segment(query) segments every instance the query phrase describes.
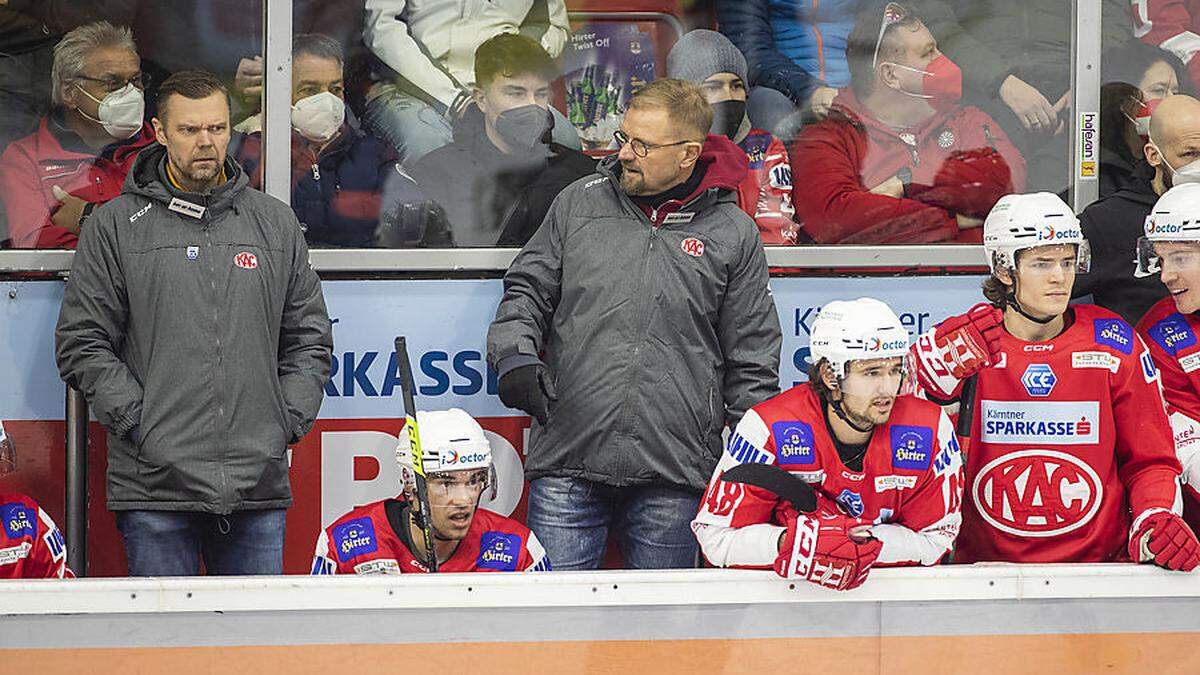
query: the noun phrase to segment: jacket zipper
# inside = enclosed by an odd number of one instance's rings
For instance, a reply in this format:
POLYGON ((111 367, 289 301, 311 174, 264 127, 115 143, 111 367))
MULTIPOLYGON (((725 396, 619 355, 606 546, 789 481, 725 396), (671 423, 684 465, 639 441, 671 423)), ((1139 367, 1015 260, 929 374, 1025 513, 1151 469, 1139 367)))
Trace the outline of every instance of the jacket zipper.
MULTIPOLYGON (((224 437, 228 432, 223 405, 221 401, 218 379, 223 371, 221 339, 220 335, 219 306, 218 294, 215 283, 216 274, 215 269, 216 263, 211 234, 212 222, 207 211, 203 216, 205 223, 203 229, 206 239, 207 259, 209 270, 209 280, 212 297, 213 323, 215 334, 214 342, 216 351, 217 363, 213 378, 214 399, 217 405, 218 434, 224 437)), ((225 467, 227 456, 228 443, 222 442, 221 456, 218 464, 220 483, 219 503, 224 507, 227 502, 228 485, 225 467)))

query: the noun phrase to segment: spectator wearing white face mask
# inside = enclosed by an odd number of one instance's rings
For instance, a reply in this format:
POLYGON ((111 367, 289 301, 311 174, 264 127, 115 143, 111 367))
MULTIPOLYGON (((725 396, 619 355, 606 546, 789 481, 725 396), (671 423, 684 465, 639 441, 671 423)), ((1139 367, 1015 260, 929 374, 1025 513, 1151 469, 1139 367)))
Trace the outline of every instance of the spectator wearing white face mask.
MULTIPOLYGON (((437 233, 446 231, 439 210, 399 168, 394 150, 387 144, 361 131, 345 106, 344 57, 340 43, 323 34, 298 34, 293 39, 292 102, 292 183, 291 204, 305 230, 310 246, 370 247, 443 243, 437 233)), ((245 120, 234 129, 247 135, 233 140, 230 152, 246 170, 252 187, 261 188, 261 113, 245 120)))
POLYGON ((1111 196, 1089 205, 1079 216, 1083 232, 1092 244, 1092 262, 1090 274, 1078 276, 1073 291, 1073 297, 1093 296, 1093 303, 1115 311, 1133 325, 1160 299, 1168 294, 1158 276, 1135 278, 1129 262, 1135 258, 1138 238, 1143 235, 1143 224, 1159 197, 1174 185, 1200 181, 1200 101, 1184 94, 1166 97, 1155 109, 1151 117, 1143 155, 1148 165, 1135 174, 1137 180, 1111 196))

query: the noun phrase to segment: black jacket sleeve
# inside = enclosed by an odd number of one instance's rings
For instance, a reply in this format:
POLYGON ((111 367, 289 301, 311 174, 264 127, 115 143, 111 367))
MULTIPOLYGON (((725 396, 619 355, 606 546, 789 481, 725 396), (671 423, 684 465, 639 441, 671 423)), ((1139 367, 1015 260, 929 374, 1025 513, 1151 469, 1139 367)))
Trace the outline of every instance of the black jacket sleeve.
POLYGON ((782 92, 799 106, 807 101, 813 90, 824 84, 774 47, 775 41, 769 18, 769 0, 716 0, 715 7, 719 29, 746 57, 751 85, 765 86, 782 92))

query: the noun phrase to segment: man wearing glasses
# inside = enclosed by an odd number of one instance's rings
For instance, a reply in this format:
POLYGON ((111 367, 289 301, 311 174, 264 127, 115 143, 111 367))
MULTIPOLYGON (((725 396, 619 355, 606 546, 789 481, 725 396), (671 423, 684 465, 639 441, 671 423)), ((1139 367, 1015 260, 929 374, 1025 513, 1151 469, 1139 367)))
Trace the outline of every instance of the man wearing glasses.
MULTIPOLYGON (((516 521, 479 507, 485 494, 494 499, 497 485, 489 442, 478 422, 461 409, 417 413, 421 446, 423 450, 432 534, 439 572, 549 571, 551 563, 540 543, 528 528, 516 521)), ((334 521, 318 536, 311 575, 428 573, 427 556, 421 525, 415 519, 410 506, 415 498, 415 473, 407 432, 402 430, 396 452, 403 484, 403 494, 398 498, 382 500, 356 508, 334 521)))
POLYGON ((721 433, 726 424, 735 424, 749 407, 777 393, 781 327, 769 292, 766 260, 754 221, 737 207, 737 188, 748 172, 745 154, 725 136, 708 135, 713 112, 696 84, 667 79, 648 84, 632 98, 616 137, 620 150, 600 162, 597 174, 574 182, 556 198, 545 221, 513 263, 505 278, 505 292, 488 336, 489 362, 498 373, 500 400, 535 417, 525 470, 531 483, 527 521, 559 569, 596 569, 604 556, 610 525, 617 531, 624 562, 635 569, 694 567, 698 550, 689 526, 722 448, 721 433))
POLYGON ((32 134, 11 144, 0 158, 0 186, 13 248, 75 248, 81 228, 94 207, 117 196, 138 151, 155 142, 152 128, 143 120, 145 81, 130 30, 102 21, 72 29, 55 48, 52 72, 52 95, 55 107, 32 134))

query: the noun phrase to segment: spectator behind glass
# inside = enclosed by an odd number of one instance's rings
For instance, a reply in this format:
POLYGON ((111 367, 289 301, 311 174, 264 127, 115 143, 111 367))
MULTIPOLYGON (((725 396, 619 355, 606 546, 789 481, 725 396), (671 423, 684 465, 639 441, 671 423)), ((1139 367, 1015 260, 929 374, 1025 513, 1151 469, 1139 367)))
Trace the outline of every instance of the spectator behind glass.
POLYGON ((1143 235, 1144 223, 1159 197, 1175 184, 1200 181, 1200 101, 1184 94, 1165 98, 1155 109, 1150 119, 1147 142, 1142 150, 1145 161, 1133 173, 1131 183, 1107 198, 1089 205, 1080 215, 1081 227, 1092 248, 1091 270, 1088 274, 1076 276, 1072 297, 1093 296, 1093 303, 1110 309, 1132 324, 1136 324, 1156 302, 1168 294, 1157 275, 1136 278, 1130 261, 1136 259, 1138 238, 1143 235))
MULTIPOLYGON (((475 81, 473 67, 476 49, 484 42, 502 33, 522 33, 537 40, 553 58, 561 53, 570 30, 564 0, 516 0, 482 3, 471 0, 444 0, 419 4, 404 0, 367 0, 363 39, 376 58, 380 80, 368 93, 364 119, 369 130, 394 145, 405 167, 411 167, 421 156, 454 140, 452 125, 472 100, 475 81)), ((581 145, 576 131, 557 110, 550 109, 555 116, 554 139, 561 144, 578 149, 581 145)))
POLYGON ((476 50, 474 68, 478 80, 472 96, 474 101, 454 124, 454 141, 425 155, 414 164, 412 174, 422 189, 446 211, 456 246, 523 246, 541 224, 555 197, 569 184, 595 171, 595 162, 581 152, 552 141, 552 128, 558 124, 549 111, 550 83, 558 75, 551 57, 535 40, 519 35, 503 33, 486 41, 476 50))
MULTIPOLYGON (((312 246, 375 247, 379 241, 381 211, 390 224, 416 232, 414 244, 427 238, 447 243, 444 223, 435 206, 427 203, 413 181, 400 171, 392 147, 356 128, 344 103, 343 52, 339 42, 321 34, 299 34, 293 37, 291 184, 291 206, 305 229, 307 242, 312 246)), ((253 188, 261 189, 261 113, 246 119, 234 129, 249 136, 237 137, 231 144, 230 154, 245 168, 253 188)))
POLYGON ((332 334, 321 288, 297 220, 288 206, 250 187, 243 169, 225 154, 230 136, 228 92, 218 79, 205 71, 184 71, 168 77, 159 90, 154 124, 160 143, 139 154, 121 196, 99 209, 81 238, 65 293, 55 334, 57 366, 64 380, 79 388, 108 432, 108 507, 117 513, 132 576, 184 576, 198 574, 202 556, 208 574, 282 574, 285 509, 291 505, 287 445, 297 443, 313 425, 331 367, 332 334))
POLYGON ((685 34, 673 47, 667 58, 667 76, 699 84, 714 112, 713 125, 709 133, 724 136, 735 142, 747 154, 749 173, 739 188, 739 205, 755 219, 764 244, 791 245, 796 244, 799 228, 794 221, 791 174, 786 147, 769 132, 752 127, 746 112, 747 104, 746 82, 747 68, 745 58, 724 35, 710 30, 698 29, 685 34))
POLYGON ((633 95, 616 136, 621 149, 600 161, 596 178, 571 184, 559 195, 543 223, 509 268, 504 280, 505 293, 488 333, 488 362, 498 372, 500 400, 535 417, 525 469, 530 481, 528 522, 558 569, 596 569, 603 558, 610 527, 617 532, 625 562, 634 569, 695 567, 698 546, 689 525, 721 451, 724 425, 735 425, 749 407, 777 393, 781 327, 768 287, 766 257, 754 223, 737 205, 736 191, 746 174, 744 153, 724 136, 706 135, 712 124, 711 108, 696 84, 661 78, 633 95))
MULTIPOLYGON (((1160 48, 1175 55, 1184 65, 1187 74, 1180 80, 1187 83, 1186 90, 1200 89, 1200 59, 1195 58, 1200 49, 1200 3, 1195 0, 1143 0, 1133 2, 1134 35, 1146 44, 1160 48)), ((1107 80, 1109 73, 1103 71, 1107 80)))
POLYGON ((118 195, 137 153, 154 142, 154 132, 144 120, 144 80, 138 55, 130 30, 102 21, 72 29, 55 47, 51 83, 54 107, 33 133, 12 143, 0 157, 0 197, 4 204, 12 245, 16 248, 75 248, 81 228, 94 207, 118 195))
POLYGON ((863 12, 850 36, 846 52, 852 75, 851 88, 839 94, 827 119, 805 129, 791 148, 796 215, 807 233, 818 243, 913 243, 946 241, 981 242, 983 218, 1001 196, 1024 187, 1024 162, 1001 128, 984 111, 958 103, 963 84, 958 67, 940 51, 928 29, 903 6, 890 2, 885 10, 863 12))
POLYGON ((1179 92, 1181 79, 1186 73, 1180 61, 1171 53, 1134 41, 1122 47, 1104 52, 1101 71, 1105 82, 1101 89, 1101 114, 1100 197, 1104 198, 1133 182, 1136 167, 1144 161, 1142 150, 1145 143, 1151 111, 1165 98, 1179 92))

